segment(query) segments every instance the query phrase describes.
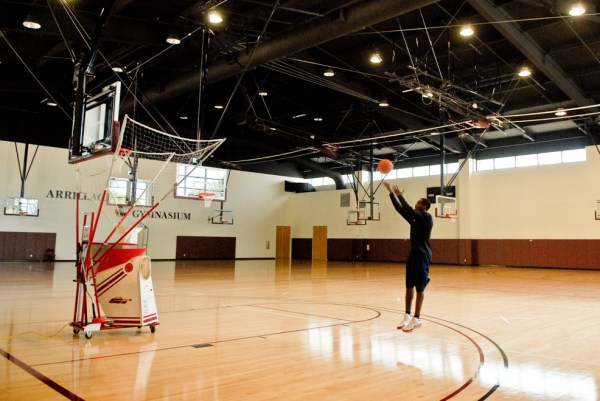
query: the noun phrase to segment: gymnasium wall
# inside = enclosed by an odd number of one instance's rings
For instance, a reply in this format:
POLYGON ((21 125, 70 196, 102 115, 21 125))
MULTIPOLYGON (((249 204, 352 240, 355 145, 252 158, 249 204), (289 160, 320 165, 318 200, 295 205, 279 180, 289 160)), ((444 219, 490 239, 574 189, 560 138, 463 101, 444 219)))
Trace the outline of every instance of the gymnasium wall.
MULTIPOLYGON (((506 246, 502 241, 512 241, 525 253, 532 249, 539 254, 538 243, 559 250, 565 241, 575 241, 576 247, 581 243, 583 255, 595 252, 595 240, 600 239, 600 222, 593 219, 600 193, 597 172, 600 166, 600 158, 595 148, 588 148, 587 162, 505 170, 474 172, 469 161, 454 183, 458 197, 459 219, 434 219, 433 233, 435 256, 442 263, 454 263, 455 256, 462 263, 500 264, 522 259, 494 251, 506 246)), ((177 237, 216 237, 235 238, 235 258, 273 258, 275 254, 276 226, 291 226, 292 239, 301 240, 311 239, 313 225, 327 226, 328 237, 349 250, 348 239, 363 240, 360 251, 365 260, 381 259, 386 249, 397 250, 397 246, 389 247, 389 240, 404 241, 409 237, 409 227, 392 207, 385 188, 381 187, 375 192, 375 201, 379 202, 381 219, 362 226, 346 225, 347 212, 356 206, 353 190, 319 189, 315 192, 297 194, 284 191, 284 180, 294 180, 287 177, 250 173, 232 170, 224 209, 234 211, 234 225, 213 225, 208 222, 209 212, 200 201, 167 198, 158 209, 186 219, 147 219, 149 230, 149 253, 153 259, 174 259, 176 254, 177 237), (350 194, 351 207, 341 207, 341 194, 350 194)), ((67 150, 40 146, 35 156, 25 186, 25 196, 39 198, 40 217, 0 216, 0 232, 17 232, 56 233, 56 260, 73 260, 75 252, 75 223, 74 200, 57 197, 57 191, 64 193, 75 190, 75 167, 67 163, 67 150)), ((19 195, 21 186, 19 170, 14 142, 0 142, 0 199, 19 195)), ((426 196, 426 188, 439 185, 440 177, 422 177, 394 181, 402 188, 409 203, 414 204, 418 198, 426 196)), ((166 171, 168 185, 173 182, 174 171, 166 171)), ((30 146, 29 157, 30 162, 36 147, 30 146)), ((18 143, 17 147, 22 157, 24 145, 18 143)), ((154 167, 149 166, 144 169, 150 173, 154 167)), ((553 258, 545 253, 544 260, 553 258)), ((213 201, 213 209, 219 206, 213 201)))

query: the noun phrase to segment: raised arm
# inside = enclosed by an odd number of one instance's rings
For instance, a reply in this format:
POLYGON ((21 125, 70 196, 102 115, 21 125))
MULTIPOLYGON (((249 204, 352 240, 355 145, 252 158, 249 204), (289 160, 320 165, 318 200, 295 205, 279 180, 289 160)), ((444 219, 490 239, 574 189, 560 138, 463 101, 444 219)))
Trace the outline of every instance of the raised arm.
POLYGON ((384 182, 383 185, 388 190, 390 198, 395 209, 401 215, 410 223, 415 213, 411 206, 407 203, 403 197, 404 190, 400 190, 397 185, 392 185, 388 182, 384 182))

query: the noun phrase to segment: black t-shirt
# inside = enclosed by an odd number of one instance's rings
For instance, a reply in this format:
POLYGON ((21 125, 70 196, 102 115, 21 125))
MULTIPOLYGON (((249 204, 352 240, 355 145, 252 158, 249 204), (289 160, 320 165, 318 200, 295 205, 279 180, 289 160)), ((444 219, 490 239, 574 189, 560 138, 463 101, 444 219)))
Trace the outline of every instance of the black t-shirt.
POLYGON ((398 212, 410 225, 411 252, 428 253, 431 257, 432 253, 430 242, 430 238, 433 225, 433 220, 431 215, 427 212, 421 212, 414 209, 410 206, 402 196, 397 197, 394 193, 390 193, 390 198, 395 208, 398 212))

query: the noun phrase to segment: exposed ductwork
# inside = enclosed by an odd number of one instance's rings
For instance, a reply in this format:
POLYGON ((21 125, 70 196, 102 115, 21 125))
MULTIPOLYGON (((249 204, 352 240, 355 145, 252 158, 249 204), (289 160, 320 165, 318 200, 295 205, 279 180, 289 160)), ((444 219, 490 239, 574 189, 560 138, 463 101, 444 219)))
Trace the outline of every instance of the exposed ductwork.
MULTIPOLYGON (((254 52, 238 54, 238 63, 230 63, 222 60, 208 67, 207 81, 213 83, 243 72, 243 68, 252 69, 261 65, 360 30, 366 27, 415 10, 437 2, 440 0, 418 0, 409 2, 401 1, 378 0, 363 2, 339 11, 338 19, 324 18, 315 20, 295 29, 286 32, 258 46, 254 52)), ((150 102, 155 104, 193 90, 197 88, 198 72, 191 72, 171 81, 146 91, 145 98, 150 102)), ((124 110, 130 110, 132 106, 131 100, 122 106, 124 110)))

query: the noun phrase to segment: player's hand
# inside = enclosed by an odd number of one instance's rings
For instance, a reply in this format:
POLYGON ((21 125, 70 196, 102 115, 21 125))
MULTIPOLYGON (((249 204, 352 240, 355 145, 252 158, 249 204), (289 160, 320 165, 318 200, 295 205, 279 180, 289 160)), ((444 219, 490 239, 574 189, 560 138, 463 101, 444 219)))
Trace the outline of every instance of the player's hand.
POLYGON ((383 184, 386 189, 391 193, 392 193, 392 191, 391 184, 389 182, 385 181, 384 180, 383 184))
POLYGON ((404 191, 405 190, 400 190, 398 186, 396 185, 395 185, 391 188, 393 188, 393 192, 398 196, 402 196, 404 191))

